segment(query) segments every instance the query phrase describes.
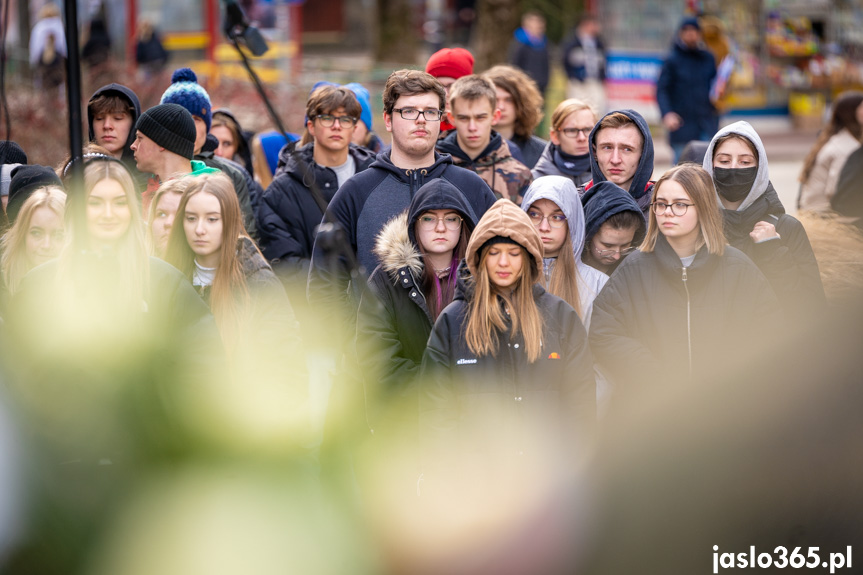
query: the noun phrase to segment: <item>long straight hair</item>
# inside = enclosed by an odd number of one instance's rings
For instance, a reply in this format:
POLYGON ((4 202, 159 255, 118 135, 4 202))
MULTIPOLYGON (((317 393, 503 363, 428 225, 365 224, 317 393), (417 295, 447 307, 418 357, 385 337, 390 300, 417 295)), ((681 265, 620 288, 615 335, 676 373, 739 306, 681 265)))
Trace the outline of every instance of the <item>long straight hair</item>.
POLYGON ((498 299, 502 299, 509 309, 510 333, 512 337, 522 334, 528 361, 533 364, 540 356, 541 352, 543 325, 543 319, 534 298, 532 286, 538 279, 537 267, 532 264, 532 257, 525 248, 519 245, 523 266, 510 294, 500 292, 491 281, 486 266, 489 248, 483 250, 477 270, 477 277, 473 278, 474 295, 469 304, 466 321, 465 336, 468 348, 479 357, 489 355, 496 357, 500 344, 500 332, 507 331, 507 319, 498 299))
POLYGON ((863 102, 863 92, 855 91, 849 91, 840 95, 834 104, 830 120, 820 133, 815 143, 806 158, 799 179, 801 183, 807 182, 815 165, 818 154, 829 139, 843 129, 847 129, 858 141, 863 139, 863 128, 857 120, 856 111, 863 102))
POLYGON ((550 293, 559 297, 571 305, 582 318, 578 282, 578 272, 569 234, 568 225, 566 222, 566 239, 556 260, 546 288, 550 293))
POLYGON ((464 258, 470 237, 470 233, 463 218, 461 222, 459 240, 453 249, 453 253, 450 263, 450 269, 448 275, 440 279, 435 272, 427 252, 421 242, 417 241, 418 247, 423 259, 423 269, 421 277, 421 288, 426 300, 428 308, 433 320, 436 320, 443 309, 453 301, 457 279, 457 270, 459 262, 464 258))
POLYGON ((21 207, 19 214, 13 225, 0 240, 0 249, 3 255, 0 259, 3 275, 3 279, 10 295, 14 295, 18 289, 21 281, 31 267, 25 253, 27 236, 33 216, 37 210, 43 207, 47 207, 63 220, 65 211, 66 194, 61 188, 54 186, 48 186, 34 191, 21 207))
MULTIPOLYGON (((694 205, 698 216, 699 233, 696 243, 696 252, 706 245, 709 253, 722 256, 724 252, 726 241, 723 228, 723 218, 716 197, 711 176, 702 167, 694 164, 685 164, 675 167, 666 172, 655 184, 652 197, 656 198, 663 184, 668 181, 674 181, 680 184, 686 191, 694 205)), ((651 205, 647 234, 639 250, 646 253, 654 251, 659 232, 656 215, 651 205)))
POLYGON ((192 280, 195 269, 195 254, 189 244, 184 227, 186 209, 189 199, 198 194, 205 193, 212 195, 219 201, 222 220, 222 241, 219 250, 219 262, 210 292, 210 306, 226 348, 232 354, 241 336, 250 307, 250 298, 245 276, 238 254, 238 243, 241 237, 247 236, 243 223, 238 199, 232 183, 225 174, 209 174, 193 178, 183 195, 169 238, 165 259, 192 280))

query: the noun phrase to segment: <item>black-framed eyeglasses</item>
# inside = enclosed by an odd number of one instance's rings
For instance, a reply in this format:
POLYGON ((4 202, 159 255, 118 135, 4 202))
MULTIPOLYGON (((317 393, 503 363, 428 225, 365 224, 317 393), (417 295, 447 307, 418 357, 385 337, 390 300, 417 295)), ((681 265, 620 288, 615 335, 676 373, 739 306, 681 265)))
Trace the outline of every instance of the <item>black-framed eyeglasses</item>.
POLYGON ((443 114, 443 110, 433 109, 420 110, 413 108, 403 108, 399 109, 393 109, 393 112, 399 113, 403 120, 415 121, 422 113, 423 118, 429 122, 436 121, 440 121, 443 114))
POLYGON ((561 214, 553 214, 545 217, 540 211, 528 210, 527 214, 534 226, 539 227, 545 218, 548 222, 549 226, 553 228, 562 228, 566 223, 567 219, 565 215, 561 214))
POLYGON ((332 127, 337 120, 341 127, 349 128, 354 126, 358 120, 356 117, 348 116, 335 116, 327 114, 319 114, 314 117, 325 127, 332 127))
POLYGON ((586 128, 567 128, 555 130, 559 133, 564 135, 569 138, 575 138, 582 134, 586 137, 588 137, 593 127, 586 128))
POLYGON ((612 257, 619 254, 621 258, 627 256, 633 252, 638 248, 634 247, 629 247, 616 250, 597 250, 597 255, 602 258, 607 258, 612 257))
POLYGON ((459 229, 461 225, 462 219, 460 216, 453 214, 448 214, 441 218, 428 214, 422 215, 418 218, 419 227, 426 230, 431 230, 436 228, 439 221, 443 221, 446 228, 452 231, 459 229))
POLYGON ((688 207, 694 206, 694 204, 688 204, 681 202, 674 202, 670 204, 663 202, 653 202, 651 205, 655 214, 660 215, 666 213, 667 209, 671 207, 672 214, 679 217, 686 214, 688 207))

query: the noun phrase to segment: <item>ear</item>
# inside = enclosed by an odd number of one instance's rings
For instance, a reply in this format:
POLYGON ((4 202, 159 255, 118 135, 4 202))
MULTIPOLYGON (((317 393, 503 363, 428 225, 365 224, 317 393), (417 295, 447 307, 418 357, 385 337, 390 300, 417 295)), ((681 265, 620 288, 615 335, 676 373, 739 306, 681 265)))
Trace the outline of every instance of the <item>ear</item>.
POLYGON ((552 143, 556 146, 560 146, 560 141, 558 132, 556 130, 552 129, 549 133, 549 137, 552 143))
POLYGON ((451 111, 449 109, 446 113, 446 117, 448 121, 451 125, 455 125, 454 122, 454 117, 451 111))
POLYGON ((385 127, 387 132, 392 132, 392 115, 385 112, 383 112, 382 116, 384 121, 385 127))
POLYGON ((494 125, 498 122, 500 118, 502 113, 500 109, 496 108, 493 113, 492 116, 492 125, 494 125))

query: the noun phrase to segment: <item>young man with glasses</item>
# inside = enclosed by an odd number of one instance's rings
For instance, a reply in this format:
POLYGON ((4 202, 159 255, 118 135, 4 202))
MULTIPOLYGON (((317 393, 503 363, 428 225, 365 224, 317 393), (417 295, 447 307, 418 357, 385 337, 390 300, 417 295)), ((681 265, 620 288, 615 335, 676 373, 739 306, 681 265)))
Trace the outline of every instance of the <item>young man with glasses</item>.
MULTIPOLYGON (((350 282, 349 256, 354 256, 364 273, 370 273, 379 263, 373 251, 376 237, 387 221, 407 209, 413 196, 422 185, 436 178, 442 178, 455 186, 466 198, 477 219, 494 203, 495 197, 484 181, 474 173, 454 165, 451 156, 436 153, 435 148, 445 107, 445 92, 442 85, 431 75, 418 70, 399 70, 391 74, 386 83, 383 94, 385 128, 392 135, 392 147, 389 152, 380 154, 368 169, 352 178, 341 187, 329 204, 322 223, 337 223, 344 233, 344 245, 331 245, 328 237, 317 236, 313 252, 308 293, 310 302, 319 303, 331 310, 334 303, 349 297, 347 287, 350 282)), ((352 321, 351 310, 357 310, 353 301, 344 311, 352 321)), ((355 284, 354 295, 360 292, 355 284)))
POLYGON ((646 222, 642 211, 634 199, 622 189, 611 182, 606 181, 596 184, 584 204, 586 226, 585 235, 585 248, 582 253, 582 262, 606 274, 610 275, 629 253, 635 250, 641 242, 646 232, 646 222))
POLYGON ((511 155, 509 145, 491 126, 500 116, 494 84, 488 79, 475 75, 469 75, 456 80, 449 89, 449 121, 456 129, 438 142, 437 150, 452 155, 455 164, 476 172, 491 188, 497 197, 510 199, 519 205, 525 191, 533 179, 530 170, 511 155))
POLYGON ((257 214, 261 229, 261 250, 283 280, 306 281, 313 248, 316 229, 323 215, 323 210, 310 189, 313 184, 321 194, 321 198, 327 206, 340 187, 356 173, 366 170, 375 159, 370 151, 351 143, 354 131, 362 112, 361 106, 352 90, 341 86, 323 85, 313 91, 306 105, 307 131, 311 140, 287 156, 284 170, 278 174, 264 193, 257 214))
POLYGON ((551 119, 550 140, 532 171, 534 178, 550 175, 559 175, 571 179, 581 195, 585 184, 591 180, 592 175, 590 167, 589 137, 597 121, 593 108, 586 101, 575 99, 566 99, 555 108, 551 119))

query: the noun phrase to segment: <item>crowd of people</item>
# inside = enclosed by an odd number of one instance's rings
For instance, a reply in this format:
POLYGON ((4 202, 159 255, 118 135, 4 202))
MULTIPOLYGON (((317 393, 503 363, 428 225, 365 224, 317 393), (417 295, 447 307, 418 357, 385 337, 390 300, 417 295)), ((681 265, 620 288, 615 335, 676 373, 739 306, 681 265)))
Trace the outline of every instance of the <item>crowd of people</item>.
MULTIPOLYGON (((382 499, 436 516, 472 501, 493 508, 516 482, 569 474, 587 456, 606 410, 752 369, 787 336, 813 326, 830 309, 818 263, 804 224, 787 213, 770 181, 768 151, 747 121, 691 133, 706 143, 701 159, 683 162, 654 180, 654 143, 647 121, 635 110, 603 110, 604 102, 569 97, 553 110, 547 142, 534 134, 542 118, 543 88, 516 66, 500 65, 476 74, 469 51, 447 48, 433 55, 425 70, 398 70, 389 75, 382 96, 387 145, 372 129, 370 93, 358 84, 317 83, 308 96, 303 137, 282 147, 270 182, 257 177, 251 144, 230 110, 216 109, 192 69, 177 69, 157 106, 142 111, 136 93, 120 83, 103 86, 90 97, 87 108, 90 141, 81 158, 67 158, 54 169, 31 165, 14 141, 0 145, 3 180, 2 294, 3 350, 13 399, 26 413, 41 475, 35 483, 47 511, 33 520, 40 537, 26 542, 11 561, 34 572, 57 572, 86 560, 82 550, 102 534, 92 525, 111 514, 140 466, 178 461, 193 449, 310 450, 314 442, 315 361, 327 354, 337 373, 329 401, 351 412, 357 483, 370 508, 382 499), (391 476, 383 492, 374 479, 382 460, 391 476), (77 171, 83 173, 83 190, 73 189, 77 171)), ((834 117, 805 164, 800 209, 821 209, 843 195, 839 164, 859 146, 861 97, 840 97, 834 117)), ((568 52, 575 84, 604 75, 592 58, 601 47, 589 18, 568 52)), ((521 58, 543 47, 532 29, 521 38, 521 58)), ((329 410, 328 424, 344 414, 329 410)))

